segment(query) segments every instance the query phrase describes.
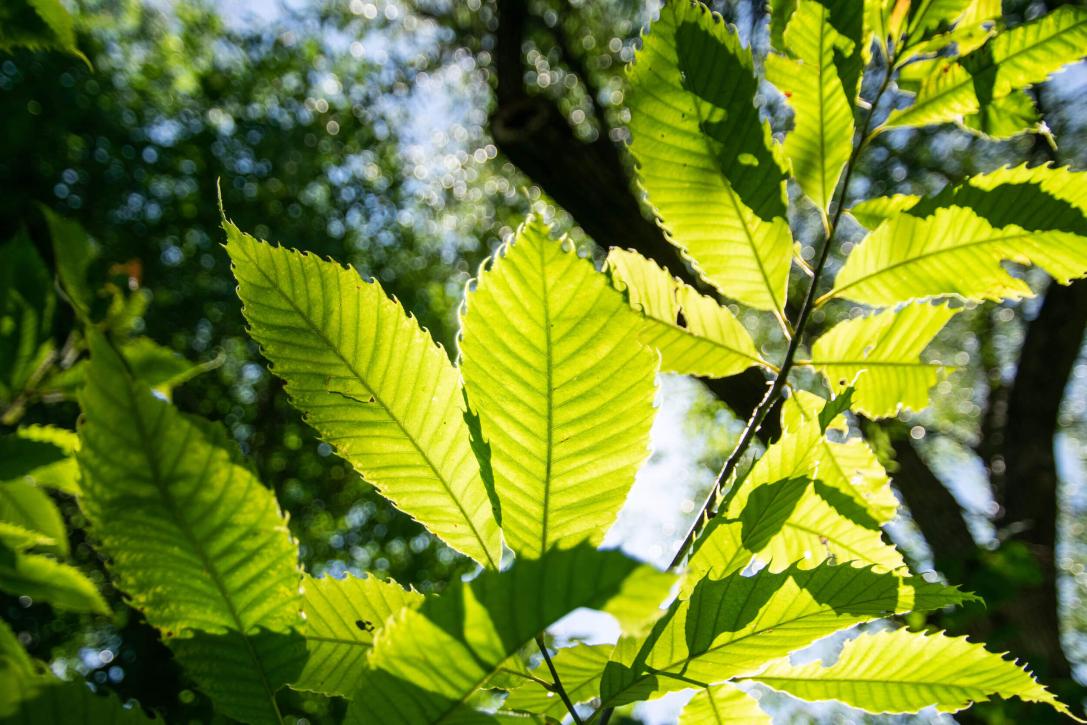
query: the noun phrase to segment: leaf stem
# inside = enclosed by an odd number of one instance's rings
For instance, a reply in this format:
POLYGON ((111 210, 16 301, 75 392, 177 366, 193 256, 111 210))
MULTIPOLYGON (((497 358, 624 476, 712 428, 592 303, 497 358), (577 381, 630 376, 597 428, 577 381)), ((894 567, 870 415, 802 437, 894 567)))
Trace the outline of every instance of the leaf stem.
POLYGON ((562 683, 557 670, 554 665, 546 645, 541 634, 537 634, 535 640, 551 674, 554 685, 554 690, 559 695, 576 725, 583 725, 583 722, 577 713, 574 705, 570 699, 562 683))
POLYGON ((668 568, 676 568, 681 564, 704 526, 715 515, 718 498, 722 485, 730 479, 753 441, 767 415, 781 397, 797 353, 802 335, 815 305, 817 287, 829 256, 835 233, 844 210, 847 190, 860 156, 875 132, 870 130, 871 122, 877 110, 879 102, 889 85, 893 71, 892 59, 888 57, 886 74, 862 126, 856 143, 846 164, 835 211, 825 229, 823 245, 794 328, 796 333, 791 337, 783 362, 762 399, 751 415, 739 439, 716 478, 699 513, 668 568))

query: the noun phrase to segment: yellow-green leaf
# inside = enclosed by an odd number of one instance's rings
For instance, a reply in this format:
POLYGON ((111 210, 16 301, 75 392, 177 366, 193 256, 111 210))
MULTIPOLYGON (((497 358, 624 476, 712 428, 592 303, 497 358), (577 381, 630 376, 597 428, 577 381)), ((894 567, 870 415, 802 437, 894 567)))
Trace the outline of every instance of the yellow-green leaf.
POLYGON ((888 306, 920 299, 952 296, 973 301, 1015 299, 1033 296, 1033 292, 1023 279, 1013 276, 1000 264, 1005 260, 1038 265, 1062 283, 1087 275, 1087 237, 1060 229, 1034 231, 1012 224, 996 227, 969 207, 952 206, 938 209, 929 217, 921 217, 908 213, 896 216, 881 224, 852 251, 836 277, 834 288, 819 301, 842 298, 877 306, 888 306))
POLYGON ((548 227, 531 218, 508 245, 501 248, 466 298, 460 339, 461 365, 470 405, 479 416, 483 435, 488 444, 506 540, 514 551, 537 557, 556 545, 564 546, 584 540, 599 544, 625 500, 637 470, 647 457, 655 388, 656 354, 634 341, 641 323, 606 279, 562 240, 550 240, 548 227))
POLYGON ((630 70, 631 150, 638 163, 638 177, 670 240, 685 253, 699 272, 724 295, 757 309, 774 311, 782 319, 792 248, 791 234, 786 220, 785 175, 772 146, 769 126, 761 120, 753 102, 758 89, 750 53, 722 20, 699 3, 669 0, 649 30, 630 70))
POLYGON ((538 559, 521 557, 505 572, 486 571, 470 583, 457 582, 439 597, 429 599, 418 609, 405 608, 389 620, 376 638, 370 664, 348 709, 347 722, 389 725, 414 725, 422 723, 487 721, 484 716, 474 712, 469 702, 480 686, 489 681, 505 661, 547 627, 573 609, 583 607, 605 611, 618 618, 624 630, 639 629, 659 614, 658 608, 674 578, 636 562, 615 551, 598 551, 584 543, 569 549, 552 549, 538 559))
POLYGON ((613 248, 608 254, 607 265, 613 284, 624 292, 630 306, 644 316, 640 339, 661 353, 661 371, 715 378, 729 377, 755 365, 767 365, 759 355, 751 336, 730 310, 675 278, 655 263, 632 251, 613 248))
POLYGON ((388 618, 404 607, 418 607, 424 596, 412 590, 406 590, 392 581, 383 581, 372 576, 360 579, 350 576, 340 579, 330 577, 314 578, 307 575, 303 581, 303 610, 306 620, 307 659, 301 674, 290 684, 293 689, 313 691, 329 695, 351 696, 363 671, 376 634, 388 618))
POLYGON ((855 44, 853 40, 838 33, 832 24, 828 7, 816 0, 799 0, 785 31, 785 43, 793 57, 772 54, 767 57, 767 78, 785 94, 794 111, 794 128, 785 138, 784 151, 791 164, 793 174, 803 190, 824 213, 828 210, 842 172, 852 150, 854 127, 852 103, 835 67, 835 56, 850 56, 855 44))
POLYGON ((623 637, 618 644, 601 682, 602 707, 617 706, 671 691, 718 684, 743 673, 755 671, 768 662, 802 648, 824 636, 856 624, 899 613, 939 608, 974 598, 951 588, 911 578, 843 565, 824 564, 806 571, 795 567, 777 573, 764 569, 748 577, 737 571, 719 580, 703 579, 688 598, 674 602, 647 638, 623 637))
POLYGON ((892 416, 902 409, 921 410, 928 405, 928 391, 937 381, 942 365, 922 362, 920 353, 958 310, 942 305, 915 303, 898 310, 891 309, 839 323, 813 343, 810 365, 823 375, 832 390, 838 393, 851 385, 855 387, 853 409, 869 417, 878 418, 892 416))
POLYGON ((987 43, 958 61, 943 63, 922 85, 912 105, 891 113, 884 127, 921 126, 961 120, 966 116, 976 113, 985 105, 1018 90, 1043 81, 1064 66, 1084 57, 1087 46, 1087 8, 1066 5, 1042 17, 999 34, 987 43))
POLYGON ((273 493, 201 424, 178 411, 131 376, 119 355, 97 334, 90 336, 91 364, 80 398, 82 413, 79 459, 83 474, 80 503, 101 552, 107 559, 113 583, 161 634, 179 662, 224 715, 249 723, 279 723, 274 692, 298 675, 305 658, 298 552, 273 493))
POLYGON ((496 568, 500 558, 500 534, 490 498, 471 447, 460 380, 446 354, 397 302, 387 297, 377 282, 363 281, 355 270, 314 256, 260 242, 226 221, 228 246, 250 330, 308 423, 388 499, 450 545, 485 566, 496 568))
POLYGON ((862 635, 846 643, 834 664, 825 667, 820 660, 796 667, 783 660, 772 664, 752 680, 810 701, 835 700, 871 713, 912 713, 931 706, 941 712, 957 712, 976 702, 986 701, 995 696, 1049 704, 1062 714, 1072 717, 1071 712, 1019 665, 961 637, 951 637, 941 633, 929 634, 899 629, 862 635))
POLYGON ((773 719, 759 708, 757 700, 747 693, 730 684, 724 684, 699 691, 686 705, 679 715, 678 725, 703 725, 709 723, 720 725, 770 725, 773 719))

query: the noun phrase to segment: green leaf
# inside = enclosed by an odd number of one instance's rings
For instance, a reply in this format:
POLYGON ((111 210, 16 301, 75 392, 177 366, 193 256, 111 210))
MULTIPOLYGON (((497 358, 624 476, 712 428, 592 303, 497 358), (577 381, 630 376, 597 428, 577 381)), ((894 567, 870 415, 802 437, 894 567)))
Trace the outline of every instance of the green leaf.
POLYGON ((4 725, 40 725, 44 723, 83 723, 87 725, 145 725, 152 722, 162 723, 161 719, 148 717, 138 705, 124 706, 115 695, 103 695, 94 693, 84 681, 63 682, 58 680, 42 678, 44 684, 35 690, 35 694, 22 700, 9 717, 0 716, 0 722, 4 725))
POLYGON ((1040 266, 1062 283, 1087 275, 1087 237, 1065 230, 1034 231, 1012 224, 996 227, 969 207, 952 206, 938 209, 926 218, 903 213, 882 223, 852 251, 836 277, 834 288, 820 299, 820 303, 833 298, 843 298, 871 305, 888 306, 920 299, 951 296, 974 301, 1016 299, 1033 296, 1030 286, 1022 279, 1011 275, 1001 264, 1005 260, 1040 266))
POLYGON ((55 260, 57 276, 68 301, 82 319, 89 321, 90 310, 94 297, 87 280, 87 272, 97 253, 96 249, 81 226, 73 221, 60 216, 45 206, 40 206, 50 232, 55 260))
POLYGON ((962 126, 966 129, 988 138, 1003 140, 1023 133, 1039 130, 1042 119, 1034 101, 1025 91, 1017 90, 984 106, 979 113, 963 117, 962 126))
MULTIPOLYGON (((138 337, 120 344, 120 351, 134 377, 150 386, 157 392, 170 399, 173 389, 220 364, 217 358, 203 364, 193 363, 172 349, 158 344, 146 337, 138 337)), ((86 378, 87 360, 81 361, 59 374, 48 379, 47 386, 50 392, 70 396, 77 395, 86 378)))
POLYGON ((0 520, 0 551, 4 548, 19 552, 37 548, 45 548, 54 547, 57 543, 55 539, 40 532, 29 529, 17 524, 0 520))
MULTIPOLYGON (((809 425, 813 422, 819 422, 823 431, 830 430, 845 433, 849 433, 849 425, 844 414, 845 408, 824 425, 821 418, 828 407, 828 401, 823 397, 804 390, 793 390, 782 406, 781 413, 781 427, 785 430, 797 430, 802 426, 809 425)), ((834 400, 847 400, 845 392, 834 400)), ((852 405, 852 393, 848 394, 848 404, 852 405)))
POLYGON ((562 241, 550 240, 548 227, 531 218, 508 245, 502 246, 465 300, 460 343, 462 372, 471 408, 479 415, 483 435, 488 443, 507 544, 516 552, 537 557, 554 546, 565 546, 585 539, 598 545, 624 502, 639 467, 646 460, 654 409, 656 354, 633 341, 640 323, 603 275, 562 241))
POLYGON ((855 388, 851 387, 847 387, 831 400, 826 402, 818 412, 817 420, 821 431, 823 434, 833 425, 841 419, 842 415, 850 409, 855 388))
MULTIPOLYGON (((847 496, 871 518, 870 524, 873 528, 891 521, 897 513, 898 501, 890 486, 889 476, 871 447, 861 438, 852 438, 839 442, 824 437, 814 458, 814 463, 807 475, 819 479, 819 484, 830 487, 847 496)), ((811 420, 826 413, 832 405, 819 396, 803 391, 796 391, 784 404, 782 410, 782 428, 793 430, 811 420)), ((845 434, 850 430, 843 416, 839 416, 827 427, 845 434)), ((847 398, 844 393, 836 401, 847 398)))
POLYGON ((18 525, 27 530, 40 533, 53 541, 57 552, 62 555, 68 555, 68 539, 63 518, 59 510, 47 492, 24 480, 0 482, 0 522, 18 525))
MULTIPOLYGON (((949 186, 933 197, 899 196, 872 200, 861 205, 867 226, 876 227, 883 220, 903 211, 920 218, 928 217, 940 209, 951 207, 968 208, 996 228, 1014 225, 1033 232, 1060 231, 1082 235, 1087 221, 1087 173, 1050 165, 1030 166, 1023 164, 1015 167, 1006 167, 970 177, 961 184, 949 186)), ((1060 281, 1066 284, 1072 276, 1061 276, 1060 281)))
POLYGON ((973 0, 917 0, 911 3, 907 19, 907 35, 906 46, 911 45, 931 31, 952 26, 965 13, 973 0))
POLYGON ((109 608, 93 583, 76 568, 39 554, 26 553, 0 548, 0 590, 16 596, 26 596, 36 601, 43 601, 60 610, 85 613, 109 614, 109 608))
POLYGON ((388 499, 452 547, 484 565, 496 569, 501 555, 500 534, 490 499, 471 448, 459 376, 444 353, 395 300, 388 299, 378 283, 363 281, 355 270, 305 254, 259 242, 229 222, 224 222, 230 255, 251 332, 308 423, 388 499))
POLYGON ((78 438, 75 432, 50 426, 29 425, 18 428, 13 434, 0 436, 0 481, 20 481, 75 496, 79 493, 79 469, 74 454, 78 447, 78 438))
POLYGON ((640 339, 661 353, 661 371, 712 378, 728 377, 756 365, 771 367, 760 356, 750 335, 729 309, 673 277, 654 262, 632 251, 612 248, 607 256, 607 269, 614 286, 624 292, 630 306, 642 314, 644 319, 640 339))
POLYGON ((506 660, 556 620, 577 607, 586 607, 614 614, 626 631, 639 627, 660 613, 657 609, 674 578, 612 551, 598 551, 583 543, 571 549, 553 549, 539 559, 519 558, 507 572, 484 571, 475 581, 455 584, 440 597, 427 600, 419 609, 404 608, 389 621, 376 639, 370 661, 372 669, 366 672, 348 710, 347 722, 415 725, 421 723, 488 721, 484 715, 474 715, 467 703, 479 687, 488 681, 506 660))
POLYGON ((653 23, 630 70, 631 150, 639 166, 639 179, 670 240, 680 248, 706 280, 726 296, 760 310, 771 310, 782 319, 793 243, 786 219, 785 174, 772 146, 770 130, 753 103, 758 88, 751 57, 721 19, 699 3, 674 0, 665 4, 657 21, 653 23))
POLYGON ((389 617, 404 607, 418 607, 424 596, 412 590, 406 590, 394 582, 380 580, 372 576, 362 579, 349 576, 342 579, 327 577, 317 579, 307 576, 303 580, 303 609, 306 619, 306 639, 308 655, 303 672, 291 683, 292 689, 313 691, 329 695, 349 696, 353 694, 363 670, 375 636, 389 617))
POLYGON ((15 238, 0 246, 0 322, 0 388, 0 403, 11 401, 30 383, 34 374, 52 353, 54 347, 51 334, 56 302, 51 277, 45 266, 25 232, 20 231, 15 238))
MULTIPOLYGON (((794 564, 810 569, 826 560, 872 564, 889 571, 904 567, 904 561, 896 549, 883 541, 877 522, 855 509, 859 504, 842 500, 835 489, 811 480, 823 465, 822 457, 834 452, 816 424, 810 423, 795 430, 786 430, 758 461, 744 480, 730 491, 721 521, 739 521, 743 548, 754 554, 773 571, 780 571, 794 564)), ((716 517, 706 528, 703 538, 709 540, 721 524, 716 517)), ((698 565, 711 571, 719 567, 711 563, 698 565)), ((736 534, 731 531, 724 535, 731 540, 736 534)))
POLYGON ((945 63, 923 83, 912 105, 892 112, 883 127, 921 126, 961 120, 966 116, 979 112, 984 106, 1013 92, 1043 81, 1063 66, 1081 59, 1087 46, 1087 8, 1066 5, 1045 16, 999 34, 986 44, 955 62, 945 63))
POLYGON ((771 717, 761 710, 755 698, 731 684, 724 684, 702 690, 691 699, 680 713, 678 725, 702 725, 706 723, 746 725, 771 725, 772 721, 771 717))
POLYGON ((273 494, 234 458, 236 454, 215 444, 204 429, 130 377, 120 358, 99 335, 90 336, 91 365, 80 399, 83 417, 80 427, 83 496, 79 499, 117 586, 161 633, 178 660, 223 714, 248 723, 279 722, 273 695, 280 686, 295 679, 304 663, 298 554, 273 494))
POLYGON ((22 701, 33 697, 39 688, 40 682, 44 679, 42 670, 28 654, 6 621, 0 619, 0 723, 9 718, 18 711, 22 701))
POLYGON ((12 0, 0 8, 0 51, 9 52, 17 48, 25 48, 32 51, 56 50, 68 53, 81 59, 90 67, 90 62, 76 45, 75 23, 72 16, 59 0, 12 0))
POLYGON ((677 600, 646 638, 622 638, 603 677, 601 687, 602 707, 617 706, 676 690, 710 686, 751 671, 841 629, 898 613, 939 608, 974 598, 952 588, 926 583, 922 579, 877 573, 869 569, 824 564, 808 571, 793 567, 777 573, 764 569, 748 577, 738 571, 719 580, 705 579, 698 583, 689 599, 677 600))
MULTIPOLYGON (((615 645, 592 645, 578 644, 572 647, 559 649, 552 659, 564 688, 570 699, 575 705, 598 697, 600 680, 615 645)), ((512 692, 503 705, 504 709, 540 714, 561 722, 567 712, 564 703, 555 693, 534 682, 530 681, 512 692)), ((549 683, 552 675, 542 661, 533 671, 534 676, 549 683)))
POLYGON ((888 197, 878 197, 859 202, 847 211, 863 226, 869 229, 873 229, 877 227, 884 221, 892 218, 904 211, 916 205, 920 200, 920 196, 899 194, 888 197))
POLYGON ((964 637, 950 637, 941 633, 928 635, 903 629, 863 634, 847 642, 834 665, 824 666, 820 661, 798 666, 790 665, 787 660, 774 663, 752 680, 809 701, 835 700, 871 713, 912 713, 933 705, 940 712, 957 712, 976 702, 988 701, 994 695, 1005 698, 1018 697, 1024 700, 1050 704, 1059 712, 1075 719, 1071 712, 1019 665, 970 642, 964 637))
POLYGON ((810 365, 823 375, 832 391, 839 393, 851 385, 856 388, 853 407, 857 412, 873 418, 893 416, 901 409, 920 410, 928 406, 928 390, 937 382, 942 365, 920 361, 920 353, 958 310, 947 306, 918 303, 899 309, 888 309, 868 316, 851 319, 838 324, 814 342, 810 365))
POLYGON ((854 129, 853 110, 849 94, 843 86, 835 65, 835 54, 847 56, 853 52, 855 40, 838 33, 832 24, 829 9, 816 0, 800 0, 784 34, 785 43, 792 57, 771 54, 766 59, 767 79, 785 94, 795 113, 793 130, 785 137, 784 151, 791 164, 793 173, 805 194, 825 213, 829 208, 843 170, 852 151, 854 129))

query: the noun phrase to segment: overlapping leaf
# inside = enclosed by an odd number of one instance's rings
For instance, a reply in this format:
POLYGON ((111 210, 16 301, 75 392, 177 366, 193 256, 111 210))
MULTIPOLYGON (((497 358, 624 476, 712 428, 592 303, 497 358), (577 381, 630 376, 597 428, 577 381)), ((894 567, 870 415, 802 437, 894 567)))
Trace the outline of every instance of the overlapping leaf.
MULTIPOLYGON (((806 569, 827 561, 868 563, 891 571, 905 565, 897 549, 883 541, 877 522, 850 495, 855 489, 847 482, 845 491, 838 488, 839 481, 832 477, 833 485, 821 481, 824 459, 836 454, 814 420, 794 430, 786 429, 782 436, 759 460, 748 475, 730 494, 721 524, 712 522, 703 534, 708 543, 715 536, 717 528, 732 520, 741 523, 740 540, 743 548, 755 554, 775 572, 796 564, 806 569)), ((696 565, 711 571, 720 571, 719 565, 712 561, 696 565)), ((706 556, 700 546, 691 560, 706 556)), ((724 534, 727 540, 736 538, 734 529, 724 534)), ((729 556, 730 568, 735 557, 729 556)))
POLYGON ((955 589, 867 569, 825 564, 808 571, 794 567, 778 573, 764 569, 749 577, 737 572, 718 580, 705 579, 696 586, 689 599, 676 601, 647 638, 621 638, 601 681, 602 706, 616 706, 670 691, 717 684, 752 670, 840 629, 900 612, 938 608, 971 598, 955 589))
POLYGON ((23 231, 0 247, 0 319, 4 319, 4 325, 0 327, 0 403, 10 403, 29 381, 34 373, 54 349, 51 332, 56 303, 52 282, 49 273, 30 240, 23 231))
POLYGON ((1043 81, 1057 70, 1084 57, 1087 46, 1087 9, 1068 4, 1047 15, 1002 33, 958 61, 941 64, 939 72, 931 74, 921 87, 912 105, 892 112, 884 127, 921 126, 961 120, 966 116, 977 113, 985 106, 1018 90, 1043 81))
MULTIPOLYGON (((892 520, 897 513, 898 501, 890 487, 889 476, 871 448, 862 438, 856 437, 834 442, 825 437, 820 442, 815 458, 816 465, 809 472, 813 478, 818 477, 820 484, 833 488, 847 496, 871 518, 873 524, 882 525, 892 520)), ((782 428, 795 430, 806 421, 818 422, 820 413, 827 409, 828 401, 819 396, 803 391, 797 391, 782 406, 782 428)), ((843 415, 832 420, 828 428, 844 433, 849 430, 843 415)))
POLYGON ((725 684, 701 690, 691 699, 680 713, 678 725, 702 725, 706 723, 715 723, 719 725, 771 725, 772 719, 759 706, 757 701, 752 696, 730 684, 725 684))
POLYGON ((934 706, 939 712, 956 712, 994 695, 1005 698, 1018 697, 1028 701, 1046 703, 1071 718, 1069 710, 1020 666, 962 637, 950 637, 941 633, 927 634, 900 629, 862 635, 846 643, 836 662, 828 667, 818 661, 794 667, 785 660, 773 664, 751 679, 809 701, 835 700, 872 713, 910 713, 934 706))
POLYGON ((729 377, 755 365, 766 365, 759 355, 751 336, 728 308, 705 296, 671 275, 652 261, 632 251, 614 248, 608 253, 607 266, 613 284, 624 293, 630 306, 645 316, 640 339, 661 353, 661 371, 715 378, 729 377))
POLYGON ((920 410, 928 405, 928 391, 937 381, 942 365, 922 361, 919 355, 940 330, 958 311, 947 306, 920 303, 907 306, 899 310, 891 309, 839 323, 814 342, 810 365, 824 376, 832 390, 841 391, 853 384, 855 388, 853 409, 867 416, 876 418, 894 415, 902 408, 920 410))
POLYGON ((103 553, 107 556, 115 584, 160 632, 182 665, 225 715, 250 723, 278 722, 274 691, 297 676, 306 655, 301 633, 298 554, 273 494, 260 484, 248 468, 235 462, 235 453, 221 447, 198 425, 130 377, 120 357, 97 335, 90 337, 92 365, 80 398, 83 413, 79 459, 83 473, 81 504, 103 553))
MULTIPOLYGON (((552 659, 564 689, 572 702, 578 704, 598 697, 600 680, 614 646, 610 644, 604 645, 591 645, 579 644, 572 647, 559 649, 552 659)), ((534 682, 530 682, 512 691, 502 707, 506 709, 543 715, 561 721, 567 712, 564 703, 555 693, 534 682)), ((532 674, 544 681, 550 681, 551 674, 542 662, 532 674)))
POLYGON ((18 481, 76 496, 79 491, 78 481, 79 475, 78 465, 73 455, 78 448, 78 436, 72 431, 43 425, 29 425, 18 428, 13 434, 0 436, 0 481, 18 481))
POLYGON ((1087 275, 1087 237, 1063 229, 1029 230, 1012 223, 996 227, 969 207, 952 206, 936 209, 931 216, 921 217, 910 214, 900 214, 879 225, 849 256, 836 278, 834 288, 822 299, 842 298, 877 306, 888 306, 920 299, 951 296, 973 301, 1013 299, 1032 296, 1033 292, 1024 280, 1013 275, 1000 264, 1005 260, 1040 266, 1062 283, 1087 275))
POLYGON ((314 691, 329 695, 351 696, 361 676, 376 633, 389 617, 404 607, 417 607, 423 600, 422 595, 412 590, 406 590, 394 582, 369 577, 362 579, 349 576, 342 579, 327 577, 317 579, 307 576, 303 583, 303 610, 305 614, 307 659, 301 674, 290 684, 294 689, 314 691))
POLYGON ((631 150, 638 162, 638 177, 670 240, 683 250, 703 276, 723 294, 744 304, 782 316, 791 255, 791 237, 785 216, 784 171, 771 148, 770 131, 753 104, 757 89, 750 54, 721 20, 700 4, 674 0, 665 4, 645 39, 630 70, 631 150))
POLYGON ((309 255, 259 242, 227 221, 228 246, 250 330, 305 417, 330 444, 387 498, 453 547, 485 566, 496 567, 500 557, 500 535, 489 495, 472 450, 464 417, 463 391, 457 373, 442 350, 397 303, 386 296, 377 282, 365 282, 355 270, 309 255))
POLYGON ((486 571, 470 583, 459 582, 437 598, 427 600, 419 609, 404 608, 390 620, 375 640, 368 670, 348 709, 347 721, 357 723, 379 722, 388 725, 449 722, 490 722, 487 716, 473 713, 468 702, 478 688, 490 679, 501 664, 558 618, 581 606, 613 613, 627 631, 640 628, 659 613, 657 609, 673 579, 616 552, 595 550, 584 544, 567 549, 553 549, 539 559, 520 557, 507 572, 486 571))
POLYGON ((648 456, 649 431, 652 424, 656 354, 634 342, 641 323, 603 276, 562 241, 551 240, 546 225, 531 219, 497 255, 468 295, 461 330, 461 366, 470 404, 479 417, 483 436, 487 442, 507 542, 514 551, 536 557, 556 545, 566 545, 583 540, 599 543, 625 500, 638 468, 648 456))
POLYGON ((843 86, 835 65, 836 57, 850 56, 860 39, 847 37, 837 31, 831 21, 831 9, 816 0, 799 0, 784 34, 785 45, 795 57, 772 54, 767 57, 767 78, 785 94, 794 111, 794 128, 785 138, 784 151, 791 164, 793 173, 802 189, 824 213, 828 210, 840 177, 852 150, 854 126, 851 96, 843 86))
POLYGON ((0 545, 0 590, 16 596, 27 596, 33 601, 46 602, 57 609, 66 611, 109 614, 109 608, 93 583, 84 574, 74 567, 57 561, 45 555, 10 549, 0 545))

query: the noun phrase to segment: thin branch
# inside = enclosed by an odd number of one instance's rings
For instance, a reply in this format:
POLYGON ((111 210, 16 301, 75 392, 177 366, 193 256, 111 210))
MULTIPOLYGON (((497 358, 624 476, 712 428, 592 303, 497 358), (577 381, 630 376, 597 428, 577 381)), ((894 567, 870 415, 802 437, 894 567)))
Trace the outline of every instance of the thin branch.
POLYGON ((535 640, 551 674, 554 684, 554 690, 559 695, 576 725, 583 725, 583 722, 577 713, 576 709, 565 689, 562 683, 558 672, 554 665, 542 635, 537 634, 535 640))
POLYGON ((781 396, 798 350, 801 338, 814 306, 817 287, 826 264, 844 208, 849 184, 861 153, 871 138, 870 127, 880 100, 888 87, 892 76, 892 64, 889 58, 885 77, 872 103, 872 110, 866 116, 859 134, 859 139, 852 152, 846 166, 841 185, 836 209, 826 229, 825 239, 795 326, 795 333, 791 339, 779 372, 750 418, 739 440, 715 480, 699 513, 669 567, 674 568, 681 564, 703 527, 716 513, 717 500, 723 484, 730 479, 756 435, 768 413, 781 396))

